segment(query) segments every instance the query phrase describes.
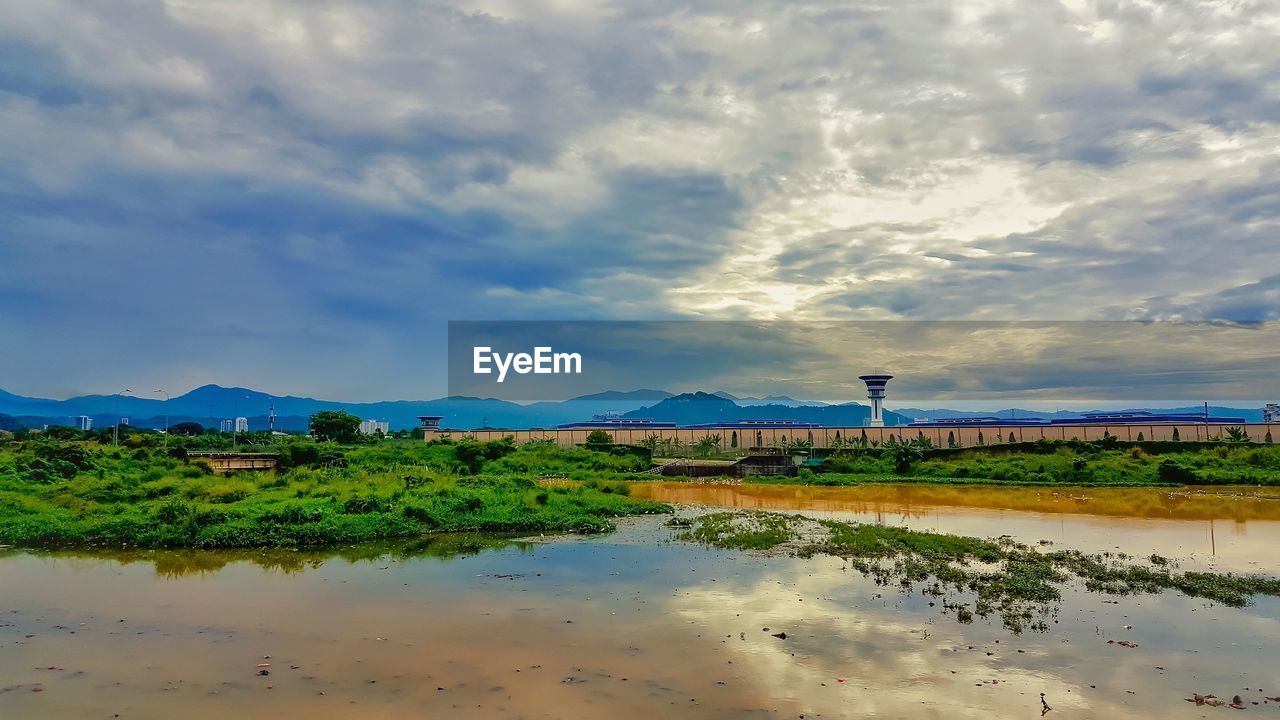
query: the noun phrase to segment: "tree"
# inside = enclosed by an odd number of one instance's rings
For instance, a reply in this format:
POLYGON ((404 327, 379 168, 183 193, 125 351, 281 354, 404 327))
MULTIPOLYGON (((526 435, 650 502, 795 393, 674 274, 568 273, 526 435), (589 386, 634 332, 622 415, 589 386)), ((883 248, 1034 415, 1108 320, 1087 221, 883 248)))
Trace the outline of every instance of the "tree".
POLYGON ((205 433, 204 427, 200 424, 196 422, 181 422, 171 426, 168 434, 178 436, 199 436, 205 433))
POLYGON ((712 434, 704 436, 697 441, 696 446, 697 453, 703 456, 709 456, 717 452, 722 441, 721 434, 712 434))
POLYGON ((611 436, 607 431, 600 429, 593 429, 587 436, 585 444, 588 446, 605 446, 614 444, 611 436))
POLYGON ((361 421, 359 417, 343 411, 320 411, 310 416, 310 431, 319 439, 345 443, 354 442, 357 438, 358 429, 361 421))
POLYGON ((1234 443, 1246 443, 1250 442, 1250 437, 1245 429, 1239 426, 1233 426, 1227 428, 1228 439, 1227 442, 1234 443))
POLYGON ((889 440, 884 443, 881 452, 884 457, 893 461, 895 465, 895 472, 899 474, 907 474, 910 470, 912 465, 923 458, 925 449, 924 444, 914 440, 903 442, 896 439, 891 435, 889 440))

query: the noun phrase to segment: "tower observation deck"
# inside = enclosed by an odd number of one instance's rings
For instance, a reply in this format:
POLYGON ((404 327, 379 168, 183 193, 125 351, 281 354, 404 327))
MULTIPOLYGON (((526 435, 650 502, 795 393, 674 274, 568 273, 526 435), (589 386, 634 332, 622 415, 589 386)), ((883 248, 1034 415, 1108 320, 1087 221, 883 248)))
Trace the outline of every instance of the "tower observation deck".
POLYGON ((870 427, 884 427, 883 409, 882 405, 886 392, 885 388, 889 380, 893 379, 893 375, 884 375, 876 374, 858 376, 867 386, 867 396, 871 403, 871 410, 870 427))

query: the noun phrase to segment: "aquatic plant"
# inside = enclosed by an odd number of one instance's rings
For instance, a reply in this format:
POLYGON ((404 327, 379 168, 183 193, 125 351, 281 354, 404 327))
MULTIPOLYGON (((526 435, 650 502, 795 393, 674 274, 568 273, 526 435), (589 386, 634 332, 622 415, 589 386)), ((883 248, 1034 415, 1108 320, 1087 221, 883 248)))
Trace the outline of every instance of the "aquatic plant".
POLYGON ((1003 538, 994 540, 911 530, 899 527, 846 522, 767 512, 716 512, 693 519, 693 527, 677 537, 715 547, 748 550, 784 550, 802 558, 822 554, 843 558, 852 567, 881 585, 943 598, 943 611, 955 611, 961 623, 968 617, 998 615, 1004 626, 1016 633, 1026 629, 1043 630, 1061 598, 1061 587, 1076 579, 1089 591, 1120 596, 1171 590, 1237 607, 1247 605, 1255 595, 1280 596, 1280 579, 1250 575, 1176 571, 1168 559, 1154 556, 1144 563, 1119 554, 1089 554, 1074 550, 1045 551, 1003 538))

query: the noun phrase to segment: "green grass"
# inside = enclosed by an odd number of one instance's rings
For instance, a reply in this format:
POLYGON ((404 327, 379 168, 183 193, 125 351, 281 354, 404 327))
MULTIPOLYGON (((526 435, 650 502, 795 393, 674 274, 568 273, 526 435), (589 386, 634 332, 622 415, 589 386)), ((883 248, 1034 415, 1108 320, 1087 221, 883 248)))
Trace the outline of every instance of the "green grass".
POLYGON ((541 445, 519 448, 504 442, 432 444, 415 441, 393 441, 345 447, 297 441, 270 450, 279 451, 286 466, 274 472, 247 472, 221 477, 183 459, 182 447, 167 450, 147 444, 118 448, 43 440, 12 444, 0 451, 0 544, 53 547, 108 546, 226 548, 319 546, 446 532, 601 532, 613 529, 612 517, 667 511, 666 505, 630 498, 626 474, 646 465, 645 459, 579 449, 562 450, 541 445), (545 474, 580 479, 574 486, 543 487, 537 479, 545 474))
POLYGON ((722 548, 761 550, 785 549, 801 557, 823 554, 844 558, 853 568, 873 578, 877 584, 940 598, 943 612, 953 613, 959 622, 971 622, 974 616, 999 615, 1005 627, 1015 632, 1047 629, 1046 619, 1055 611, 1064 584, 1080 582, 1085 590, 1114 595, 1128 595, 1173 590, 1235 607, 1247 605, 1255 595, 1280 596, 1280 580, 1268 577, 1200 572, 1178 573, 1170 561, 1157 555, 1141 561, 1121 554, 1088 554, 1073 550, 1045 551, 1003 539, 995 540, 909 530, 905 528, 852 523, 757 511, 713 513, 696 518, 691 528, 679 534, 680 539, 722 548))
POLYGON ((1118 487, 1239 484, 1280 486, 1280 446, 1265 444, 1220 444, 1180 447, 1172 442, 1149 446, 1111 442, 1043 442, 953 450, 933 450, 898 474, 894 460, 875 448, 839 452, 827 458, 817 473, 802 470, 796 478, 754 478, 748 481, 775 482, 838 486, 890 482, 906 482, 940 484, 997 484, 1020 486, 1118 487))

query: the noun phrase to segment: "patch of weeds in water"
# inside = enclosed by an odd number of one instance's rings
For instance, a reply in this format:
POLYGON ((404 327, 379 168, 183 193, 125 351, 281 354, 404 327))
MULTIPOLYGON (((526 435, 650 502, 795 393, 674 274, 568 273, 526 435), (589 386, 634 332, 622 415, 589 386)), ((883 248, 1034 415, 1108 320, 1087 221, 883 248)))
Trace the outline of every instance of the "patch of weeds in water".
POLYGON ((693 529, 681 534, 679 538, 723 548, 765 550, 787 546, 800 558, 823 554, 840 557, 881 586, 896 586, 907 593, 923 583, 922 594, 942 598, 943 612, 954 612, 958 622, 969 623, 976 616, 999 615, 1004 626, 1016 634, 1028 629, 1043 632, 1062 599, 1061 587, 1077 577, 1088 591, 1116 595, 1152 594, 1170 590, 1236 607, 1245 606, 1256 595, 1280 596, 1280 579, 1204 572, 1176 573, 1169 559, 1153 554, 1146 564, 1131 563, 1127 554, 1088 554, 1074 550, 1044 552, 1003 537, 995 541, 970 537, 756 511, 748 513, 720 512, 695 518, 693 529), (948 592, 973 596, 975 605, 945 599, 948 592))
POLYGON ((692 530, 679 534, 680 539, 693 541, 722 548, 746 550, 770 550, 789 541, 796 536, 791 527, 794 518, 781 514, 761 512, 747 513, 722 512, 702 516, 696 519, 696 526, 692 530))

